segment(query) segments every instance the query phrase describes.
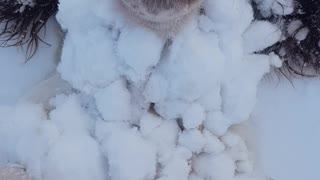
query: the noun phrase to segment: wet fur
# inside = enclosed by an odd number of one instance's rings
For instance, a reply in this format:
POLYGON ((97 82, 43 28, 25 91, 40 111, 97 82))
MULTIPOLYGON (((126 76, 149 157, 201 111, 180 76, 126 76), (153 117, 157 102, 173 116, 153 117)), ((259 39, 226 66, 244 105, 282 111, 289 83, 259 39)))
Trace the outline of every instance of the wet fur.
MULTIPOLYGON (((320 75, 320 9, 319 11, 320 4, 320 0, 294 0, 295 5, 295 9, 293 13, 289 15, 285 16, 274 16, 267 18, 263 18, 260 16, 258 11, 256 11, 256 19, 265 20, 275 23, 282 24, 280 27, 286 39, 266 49, 259 53, 269 54, 270 52, 274 52, 280 56, 284 60, 283 66, 280 70, 284 75, 289 76, 295 76, 314 77, 320 75), (293 34, 288 34, 287 29, 289 23, 296 20, 300 20, 303 25, 296 30, 293 34), (302 28, 308 28, 310 32, 304 40, 300 41, 295 38, 295 36, 302 28)), ((254 9, 257 5, 253 3, 254 9)))
POLYGON ((28 5, 24 6, 16 0, 0 0, 0 23, 3 24, 0 34, 1 46, 4 47, 17 46, 21 46, 26 45, 27 49, 27 59, 30 59, 36 52, 38 48, 39 42, 45 43, 39 36, 40 30, 44 28, 47 22, 51 16, 55 15, 58 10, 58 0, 34 0, 35 5, 33 6, 28 5))

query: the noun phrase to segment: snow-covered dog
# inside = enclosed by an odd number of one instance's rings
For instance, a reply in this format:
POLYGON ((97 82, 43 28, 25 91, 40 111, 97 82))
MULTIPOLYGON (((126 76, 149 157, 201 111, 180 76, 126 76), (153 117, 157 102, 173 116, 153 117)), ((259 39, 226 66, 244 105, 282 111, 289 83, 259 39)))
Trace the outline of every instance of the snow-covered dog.
MULTIPOLYGON (((61 70, 65 76, 64 78, 78 90, 89 91, 91 84, 95 88, 92 94, 87 93, 97 100, 97 109, 102 112, 103 118, 119 119, 120 123, 126 118, 130 119, 131 114, 126 112, 130 110, 132 104, 130 104, 131 96, 138 95, 132 99, 141 97, 148 99, 139 110, 144 111, 149 108, 148 105, 155 104, 155 109, 148 109, 154 111, 150 117, 148 113, 143 119, 146 127, 141 128, 147 136, 154 131, 147 128, 158 128, 162 122, 168 123, 169 127, 174 131, 171 135, 175 140, 179 135, 179 143, 184 148, 178 149, 176 153, 181 153, 178 157, 177 162, 170 162, 161 161, 162 164, 157 171, 162 171, 162 175, 165 177, 167 173, 174 176, 176 172, 165 170, 164 166, 171 167, 170 163, 182 163, 182 166, 178 165, 177 168, 187 167, 183 172, 183 176, 188 178, 190 172, 192 175, 193 179, 220 176, 232 177, 236 175, 251 174, 252 168, 248 155, 246 142, 249 138, 244 135, 240 139, 237 134, 241 134, 249 129, 245 126, 241 129, 228 131, 229 127, 246 119, 248 108, 250 112, 250 106, 242 108, 244 100, 240 97, 244 94, 254 99, 254 90, 258 80, 267 70, 269 66, 269 62, 260 61, 257 63, 249 58, 243 63, 242 47, 235 47, 240 49, 238 53, 239 57, 234 58, 229 54, 225 55, 231 59, 240 60, 241 67, 244 71, 248 69, 251 72, 250 77, 240 76, 242 73, 225 78, 231 81, 223 84, 225 80, 221 78, 221 74, 223 68, 224 58, 220 45, 225 49, 232 48, 228 38, 235 36, 235 44, 241 44, 242 34, 250 24, 252 19, 251 8, 247 0, 238 1, 238 6, 247 12, 242 22, 238 20, 238 12, 229 14, 222 11, 217 13, 229 16, 228 20, 225 24, 223 20, 218 19, 220 29, 210 26, 210 22, 214 20, 209 17, 205 16, 198 19, 200 15, 207 13, 212 17, 215 17, 215 12, 206 12, 200 8, 202 1, 198 0, 115 0, 120 10, 121 15, 127 20, 126 23, 133 23, 132 29, 122 29, 125 33, 109 37, 105 32, 114 30, 108 26, 104 26, 91 30, 87 35, 96 39, 79 36, 81 40, 73 45, 71 40, 79 40, 78 38, 67 37, 64 46, 70 48, 75 48, 76 53, 72 54, 73 50, 67 49, 63 60, 71 63, 62 62, 62 68, 66 68, 66 70, 61 70), (99 62, 99 58, 104 56, 97 57, 98 66, 91 66, 92 61, 88 63, 89 69, 82 65, 78 70, 75 66, 81 63, 86 64, 95 53, 105 55, 104 50, 110 50, 112 55, 114 46, 108 46, 110 42, 117 44, 116 52, 123 50, 124 53, 119 53, 114 59, 126 70, 131 68, 138 71, 128 71, 121 74, 124 78, 117 78, 113 79, 108 83, 99 83, 104 81, 106 70, 110 66, 103 66, 102 71, 99 65, 112 60, 111 56, 99 62), (128 56, 128 54, 138 55, 133 52, 125 51, 129 49, 120 45, 130 43, 136 45, 132 38, 140 41, 147 40, 145 45, 156 46, 147 58, 139 56, 128 56), (144 71, 147 71, 158 64, 163 65, 158 72, 153 72, 149 76, 153 75, 153 81, 141 78, 144 84, 139 84, 139 80, 135 81, 134 76, 136 72, 138 72, 138 79, 141 72, 144 77, 144 71), (160 62, 162 49, 167 47, 171 39, 174 48, 169 49, 174 52, 172 57, 160 62), (209 168, 204 170, 198 167, 205 167, 207 163, 207 156, 212 166, 217 166, 218 170, 222 164, 226 163, 228 170, 217 171, 218 175, 209 168), (240 22, 239 31, 230 31, 232 34, 224 34, 223 29, 225 27, 233 26, 240 22), (190 31, 184 32, 194 38, 186 36, 178 36, 180 30, 184 30, 185 24, 187 24, 190 17, 190 31), (174 112, 170 109, 186 112, 191 116, 182 117, 179 129, 177 127, 174 120, 180 121, 178 116, 182 116, 180 112, 174 112), (239 97, 237 82, 241 84, 245 79, 246 85, 255 87, 239 90, 241 93, 239 97), (90 79, 90 75, 95 73, 90 68, 103 73, 100 77, 99 72, 97 78, 90 79), (109 103, 113 97, 119 97, 119 103, 114 106, 109 103), (139 89, 139 85, 143 86, 147 85, 151 83, 150 88, 143 92, 137 92, 144 90, 139 89), (156 91, 168 88, 170 83, 170 95, 156 91), (140 58, 148 62, 142 61, 141 67, 131 62, 134 60, 140 60, 140 58), (197 172, 192 172, 188 165, 192 160, 196 164, 193 169, 197 172), (97 49, 101 46, 95 46, 98 41, 104 47, 111 47, 108 49, 97 49), (218 33, 214 30, 221 32, 221 38, 223 42, 219 45, 218 33), (237 119, 234 121, 226 118, 224 113, 229 113, 229 118, 237 119), (161 95, 168 96, 168 101, 162 99, 161 95), (217 158, 213 155, 221 153, 222 151, 223 155, 217 158), (159 82, 165 85, 155 89, 159 82), (113 116, 117 113, 118 108, 121 109, 120 115, 113 116), (115 108, 116 111, 110 114, 110 108, 115 108), (70 74, 74 66, 76 70, 74 74, 70 74), (212 81, 205 81, 207 77, 212 77, 212 81), (179 38, 176 43, 174 40, 176 34, 179 38), (97 35, 102 35, 105 39, 99 41, 100 36, 97 35), (83 66, 86 77, 82 77, 83 66), (80 88, 83 84, 88 85, 86 88, 80 88), (92 54, 80 50, 83 48, 92 54), (79 79, 80 84, 73 83, 79 79), (146 39, 140 34, 145 33, 146 39), (126 78, 128 83, 121 81, 126 78), (256 67, 261 69, 256 73, 256 67), (153 63, 154 54, 157 55, 153 63), (73 76, 68 80, 68 75, 73 76), (74 59, 74 55, 80 55, 74 59), (113 96, 114 93, 119 96, 113 96), (191 71, 196 68, 195 72, 191 71), (201 24, 197 20, 201 20, 201 24), (136 33, 140 36, 136 37, 136 33), (160 104, 160 108, 156 106, 160 104)), ((49 99, 59 93, 68 93, 73 92, 72 87, 67 83, 61 80, 60 75, 56 74, 46 80, 25 96, 23 101, 29 101, 38 103, 47 104, 49 99)), ((24 3, 25 1, 18 1, 11 7, 20 9, 17 13, 39 12, 34 10, 38 8, 47 7, 53 12, 57 12, 57 1, 52 1, 38 6, 38 0, 33 3, 24 3)), ((10 34, 13 27, 9 26, 4 32, 4 35, 9 35, 8 42, 17 35, 31 35, 31 39, 27 39, 27 43, 29 42, 34 43, 39 41, 31 41, 35 38, 38 31, 42 26, 33 26, 30 32, 23 29, 17 34, 10 34)), ((207 5, 211 7, 207 9, 212 10, 212 5, 224 5, 232 10, 234 3, 230 1, 225 5, 223 1, 212 1, 208 0, 207 5)), ((32 22, 43 24, 47 19, 36 16, 31 16, 32 22)), ((140 139, 140 131, 136 132, 133 139, 144 144, 145 139, 140 139)), ((109 165, 122 170, 121 164, 114 163, 109 165)), ((115 171, 111 175, 122 177, 123 173, 115 171)), ((141 168, 137 176, 144 175, 144 168, 141 168)), ((137 48, 137 52, 144 52, 146 49, 137 48)), ((20 19, 12 22, 20 25, 20 19)), ((146 159, 148 163, 157 157, 146 159)), ((155 172, 155 167, 153 170, 151 165, 148 169, 155 172)), ((151 149, 150 157, 153 157, 153 149, 151 149)), ((76 35, 82 35, 81 32, 76 31, 76 35)), ((145 146, 147 150, 149 146, 149 141, 145 146)), ((140 150, 132 152, 140 154, 140 150)), ((83 1, 89 4, 90 6, 91 1, 83 1)), ((140 106, 139 98, 136 105, 140 106)), ((103 135, 100 138, 107 141, 103 135)), ((154 178, 156 173, 150 173, 154 178)), ((68 33, 73 33, 70 28, 68 33)), ((257 56, 249 56, 254 59, 257 56)), ((110 154, 109 158, 115 158, 110 154)), ((30 16, 25 16, 25 18, 30 18, 30 16)), ((171 53, 168 49, 166 53, 171 53)), ((106 75, 106 80, 110 77, 106 75)), ((157 163, 151 162, 152 165, 157 163)), ((118 98, 114 100, 118 102, 118 98)), ((119 153, 127 153, 122 151, 119 153)), ((138 157, 133 154, 133 157, 138 157)), ((227 76, 230 74, 223 74, 227 76)), ((107 153, 113 153, 113 151, 107 153)))

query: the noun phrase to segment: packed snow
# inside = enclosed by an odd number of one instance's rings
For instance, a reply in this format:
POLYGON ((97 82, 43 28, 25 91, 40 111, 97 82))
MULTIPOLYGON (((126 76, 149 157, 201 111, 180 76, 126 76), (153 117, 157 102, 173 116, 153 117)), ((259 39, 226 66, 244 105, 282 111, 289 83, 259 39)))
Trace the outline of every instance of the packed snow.
MULTIPOLYGON (((281 32, 275 25, 264 21, 253 21, 253 12, 248 0, 204 0, 203 5, 207 14, 192 13, 180 32, 168 40, 140 24, 129 21, 118 6, 117 0, 70 0, 61 2, 57 18, 66 34, 64 40, 61 58, 58 54, 59 40, 58 30, 53 28, 49 35, 52 45, 49 49, 42 48, 34 61, 26 64, 19 64, 10 57, 23 60, 23 54, 16 55, 14 48, 0 50, 9 57, 2 61, 0 81, 6 88, 0 88, 0 176, 2 164, 15 163, 23 166, 32 180, 69 180, 73 179, 84 180, 209 180, 263 180, 269 177, 279 180, 294 180, 283 171, 283 167, 293 156, 283 156, 283 166, 277 164, 277 153, 270 149, 275 145, 280 150, 287 150, 284 141, 292 142, 292 147, 296 147, 291 136, 286 137, 279 131, 284 129, 280 120, 277 128, 279 136, 269 136, 273 126, 278 124, 277 110, 274 106, 274 102, 291 103, 289 94, 283 97, 291 87, 284 83, 284 88, 279 90, 279 96, 273 97, 271 86, 272 81, 258 85, 265 74, 269 72, 271 66, 281 67, 281 60, 275 54, 265 55, 253 54, 281 40, 281 32), (245 125, 237 130, 237 126, 249 119, 254 122, 259 143, 248 138, 252 129, 245 125), (262 91, 258 94, 259 102, 256 97, 259 86, 262 91), (60 62, 55 73, 57 57, 60 62), (34 84, 44 79, 38 86, 34 84)), ((275 4, 267 8, 267 3, 260 7, 267 15, 271 11, 280 13, 275 4)), ((290 174, 297 179, 318 179, 307 171, 298 176, 290 174)), ((317 89, 310 85, 305 89, 310 99, 316 96, 317 89)), ((302 120, 304 115, 295 118, 294 112, 291 118, 282 117, 287 120, 293 119, 302 120)), ((295 112, 305 108, 302 103, 295 112)), ((282 13, 289 13, 293 10, 288 8, 282 13)), ((310 120, 316 112, 310 111, 310 120)), ((311 145, 317 148, 315 141, 311 141, 311 145)), ((287 112, 285 107, 279 114, 287 112)), ((292 88, 292 96, 297 96, 292 88)), ((298 164, 291 169, 298 169, 298 164)), ((310 132, 309 138, 315 136, 310 132)), ((289 5, 290 1, 283 1, 289 5)), ((302 93, 300 99, 306 94, 302 93)))

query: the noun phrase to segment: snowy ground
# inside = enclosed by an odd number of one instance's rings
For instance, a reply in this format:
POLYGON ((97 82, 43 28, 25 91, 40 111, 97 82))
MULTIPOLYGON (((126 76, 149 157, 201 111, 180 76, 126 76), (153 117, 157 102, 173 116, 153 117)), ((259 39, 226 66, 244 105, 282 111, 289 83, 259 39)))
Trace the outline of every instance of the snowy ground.
MULTIPOLYGON (((69 29, 69 35, 66 39, 59 71, 66 80, 82 93, 68 96, 59 96, 51 101, 52 111, 46 115, 40 105, 24 103, 11 107, 39 81, 45 78, 55 70, 56 44, 57 35, 53 29, 48 40, 54 47, 41 49, 37 57, 27 64, 21 64, 24 54, 16 53, 16 49, 1 49, 0 81, 3 86, 0 91, 1 116, 0 123, 0 140, 5 147, 0 147, 0 163, 8 161, 22 163, 34 177, 41 177, 46 180, 57 179, 69 180, 79 176, 81 180, 96 179, 103 179, 110 175, 114 179, 120 180, 151 179, 157 174, 157 179, 186 179, 190 170, 188 159, 193 158, 193 173, 188 180, 200 180, 215 176, 218 180, 233 176, 234 168, 233 161, 240 157, 228 157, 238 153, 224 153, 224 146, 232 147, 235 142, 233 136, 222 136, 223 145, 212 133, 224 134, 224 130, 206 123, 204 133, 195 128, 204 122, 203 108, 214 109, 224 105, 226 115, 234 121, 239 122, 249 115, 254 105, 256 87, 261 76, 267 71, 269 64, 277 64, 276 59, 263 56, 257 56, 249 54, 273 43, 279 39, 279 34, 270 35, 276 28, 267 22, 256 22, 250 25, 252 18, 248 4, 244 3, 236 4, 238 9, 229 14, 213 8, 209 17, 200 17, 200 25, 193 20, 174 42, 171 56, 159 63, 160 55, 164 42, 142 28, 133 26, 123 26, 121 18, 115 23, 111 12, 103 8, 92 5, 90 0, 78 5, 99 10, 94 12, 71 13, 69 3, 62 3, 60 19, 64 27, 69 29), (184 126, 188 130, 181 133, 175 122, 135 110, 134 115, 143 118, 130 118, 132 105, 128 102, 132 95, 135 102, 134 106, 145 106, 145 102, 136 101, 144 98, 158 103, 157 111, 165 118, 175 118, 180 107, 187 109, 183 117, 184 126), (118 76, 125 76, 132 84, 133 88, 127 89, 118 76), (197 98, 213 88, 213 96, 206 96, 201 100, 197 98), (193 157, 196 153, 223 153, 218 156, 202 155, 193 157), (74 15, 79 15, 85 23, 74 23, 74 15), (106 33, 104 28, 116 23, 116 28, 106 33), (138 52, 143 52, 146 46, 150 51, 142 56, 138 52), (214 51, 215 63, 211 63, 211 51, 214 51), (195 91, 183 91, 191 84, 195 91), (234 26, 238 27, 236 31, 224 31, 234 26), (213 98, 215 103, 205 101, 206 97, 213 98), (153 75, 154 81, 147 81, 148 75, 153 75), (134 46, 138 40, 143 46, 134 46), (233 60, 225 62, 223 56, 233 60), (92 96, 97 104, 92 106, 92 96), (208 82, 214 83, 214 87, 208 86, 208 82), (141 94, 146 83, 148 88, 141 94), (156 163, 161 164, 160 168, 156 169, 156 163), (205 77, 216 77, 211 81, 205 77), (178 147, 175 140, 179 135, 178 147), (118 34, 112 31, 121 31, 122 35, 118 34), (205 33, 197 29, 199 25, 205 33), (107 62, 102 57, 110 57, 107 62), (105 170, 109 164, 109 174, 105 170), (220 98, 220 85, 223 90, 220 98), (149 68, 159 64, 156 69, 149 68), (193 61, 198 58, 204 61, 193 61), (264 43, 256 45, 256 41, 264 43), (244 42, 241 37, 244 32, 244 42), (161 82, 161 88, 156 87, 161 82), (220 70, 227 67, 224 72, 220 70)), ((317 121, 317 102, 320 102, 320 96, 316 94, 320 89, 320 80, 294 80, 295 89, 286 81, 279 82, 275 80, 261 82, 258 93, 258 103, 251 117, 255 127, 261 164, 266 175, 277 180, 319 180, 316 163, 320 161, 317 155, 320 145, 317 141, 320 125, 317 121)), ((232 1, 206 1, 214 2, 212 7, 234 7, 232 1)), ((248 165, 244 163, 236 170, 250 171, 248 165)), ((74 10, 84 10, 79 7, 74 10)))
POLYGON ((294 79, 293 82, 294 87, 286 80, 279 81, 275 78, 272 82, 268 81, 261 84, 258 96, 259 100, 256 108, 252 116, 256 128, 261 156, 261 160, 265 171, 268 175, 276 180, 299 180, 303 179, 314 180, 320 179, 320 175, 318 172, 318 165, 320 158, 318 154, 320 150, 320 144, 319 140, 320 134, 319 110, 320 94, 320 79, 294 79))

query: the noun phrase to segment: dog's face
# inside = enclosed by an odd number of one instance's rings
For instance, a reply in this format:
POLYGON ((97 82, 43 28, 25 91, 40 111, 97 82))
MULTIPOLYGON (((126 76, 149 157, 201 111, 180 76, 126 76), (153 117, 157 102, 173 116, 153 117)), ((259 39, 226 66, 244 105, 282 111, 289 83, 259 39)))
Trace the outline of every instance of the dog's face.
POLYGON ((136 15, 141 18, 149 21, 162 23, 167 21, 171 21, 182 17, 188 14, 194 10, 195 8, 199 7, 200 4, 202 0, 121 0, 121 1, 125 6, 127 8, 131 11, 136 15))

